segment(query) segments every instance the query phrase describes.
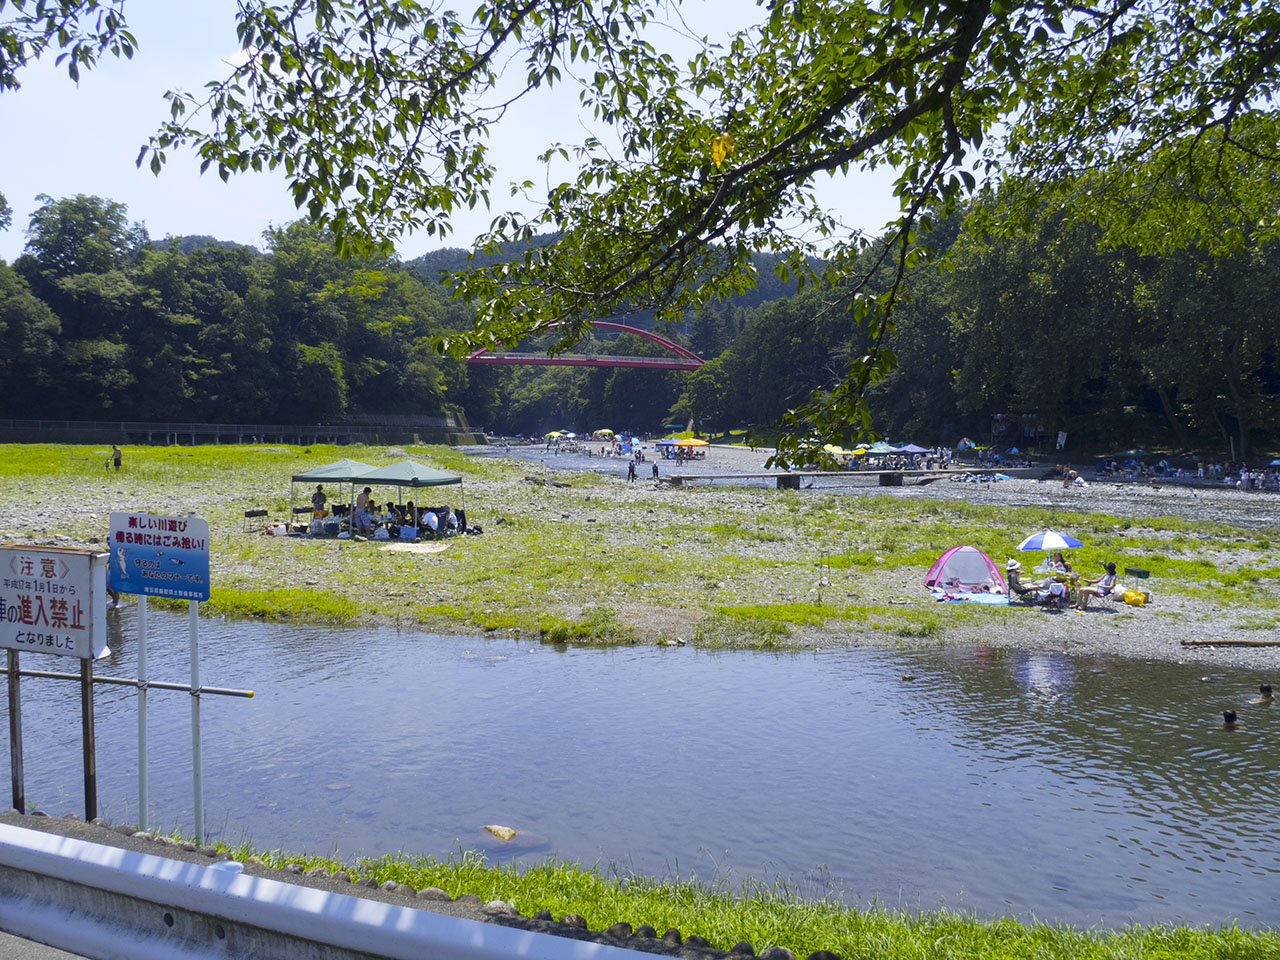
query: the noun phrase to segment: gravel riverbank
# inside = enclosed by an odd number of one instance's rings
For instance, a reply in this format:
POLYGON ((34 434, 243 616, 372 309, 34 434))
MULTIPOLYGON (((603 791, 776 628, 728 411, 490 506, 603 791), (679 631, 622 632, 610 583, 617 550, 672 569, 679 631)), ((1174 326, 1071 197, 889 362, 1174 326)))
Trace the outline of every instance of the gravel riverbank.
MULTIPOLYGON (((1128 581, 1153 593, 1153 605, 1141 609, 1099 603, 1082 612, 1010 607, 968 622, 946 615, 958 605, 935 604, 946 621, 942 642, 1096 655, 1109 655, 1252 669, 1268 677, 1280 673, 1280 647, 1231 645, 1280 639, 1280 581, 1265 582, 1262 605, 1244 612, 1188 593, 1163 591, 1158 580, 1128 581), (1216 644, 1209 646, 1184 646, 1183 641, 1216 644)), ((1280 533, 1280 496, 1266 492, 1244 492, 1228 487, 1103 482, 1065 489, 1061 482, 1031 478, 1045 472, 1043 467, 1000 482, 951 482, 944 476, 929 483, 880 488, 873 476, 804 479, 801 491, 856 496, 884 496, 927 504, 945 501, 1013 507, 1040 507, 1068 513, 1101 513, 1138 519, 1168 517, 1225 524, 1240 530, 1240 541, 1253 534, 1266 538, 1280 533)), ((590 471, 625 480, 626 459, 550 453, 540 444, 503 449, 492 447, 466 448, 471 455, 511 457, 553 471, 590 471)), ((774 473, 763 467, 770 451, 715 445, 705 459, 685 462, 658 461, 661 477, 774 473)), ((932 644, 937 637, 912 638, 853 628, 846 623, 836 628, 802 628, 793 639, 808 646, 932 644)), ((903 582, 900 569, 883 574, 859 571, 857 593, 864 602, 931 604, 920 582, 903 582)), ((719 488, 775 490, 775 480, 744 476, 736 480, 718 479, 666 488, 666 496, 704 498, 719 488)), ((1136 559, 1117 557, 1120 566, 1141 564, 1136 559)), ((642 481, 649 476, 649 463, 641 464, 642 481)), ((619 484, 623 499, 629 485, 619 484)), ((1006 557, 992 556, 1002 566, 1006 557)))
POLYGON ((1280 662, 1280 647, 1234 645, 1280 637, 1280 573, 1273 544, 1280 527, 1280 496, 1227 489, 1104 483, 1069 489, 1030 474, 994 483, 951 482, 943 475, 929 483, 883 488, 866 475, 804 478, 801 489, 779 491, 763 466, 769 451, 715 445, 701 462, 658 461, 661 480, 655 483, 645 462, 632 484, 623 459, 552 454, 542 446, 444 448, 130 447, 121 474, 101 471, 104 453, 87 447, 9 447, 9 473, 0 476, 0 538, 13 543, 102 544, 111 511, 142 510, 167 516, 195 512, 211 522, 212 614, 395 626, 444 633, 505 635, 606 643, 633 642, 803 648, 964 644, 1177 661, 1271 672, 1280 662), (411 457, 465 474, 466 514, 485 534, 451 540, 429 553, 395 553, 374 542, 263 536, 242 517, 252 507, 288 515, 291 475, 343 456, 378 464, 411 457), (1080 536, 1087 544, 1077 559, 1087 577, 1103 559, 1156 571, 1139 584, 1154 596, 1147 608, 1099 604, 1084 612, 934 603, 922 584, 928 565, 941 549, 967 541, 987 551, 1000 566, 1021 538, 1046 522, 1080 536), (675 485, 666 481, 674 474, 723 478, 675 485))

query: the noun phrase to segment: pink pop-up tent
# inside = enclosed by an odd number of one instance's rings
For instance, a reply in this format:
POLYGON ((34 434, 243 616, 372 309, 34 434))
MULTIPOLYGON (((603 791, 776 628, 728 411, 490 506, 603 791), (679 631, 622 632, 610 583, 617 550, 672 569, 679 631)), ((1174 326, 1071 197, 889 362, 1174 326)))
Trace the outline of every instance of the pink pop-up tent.
POLYGON ((930 568, 924 584, 931 589, 943 589, 954 592, 971 592, 984 587, 986 592, 1007 594, 1005 581, 995 563, 979 548, 967 545, 961 545, 947 549, 930 568))

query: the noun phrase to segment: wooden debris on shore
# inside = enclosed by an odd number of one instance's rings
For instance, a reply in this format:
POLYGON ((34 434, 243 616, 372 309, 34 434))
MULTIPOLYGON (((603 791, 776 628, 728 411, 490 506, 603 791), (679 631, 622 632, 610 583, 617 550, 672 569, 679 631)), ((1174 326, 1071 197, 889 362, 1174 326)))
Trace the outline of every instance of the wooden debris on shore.
POLYGON ((535 485, 544 486, 548 485, 557 488, 570 488, 572 484, 565 482, 557 481, 531 476, 525 476, 524 479, 527 482, 535 485))
POLYGON ((1267 647, 1280 646, 1280 640, 1239 639, 1217 640, 1203 640, 1185 639, 1179 642, 1181 646, 1195 647, 1204 646, 1267 647))

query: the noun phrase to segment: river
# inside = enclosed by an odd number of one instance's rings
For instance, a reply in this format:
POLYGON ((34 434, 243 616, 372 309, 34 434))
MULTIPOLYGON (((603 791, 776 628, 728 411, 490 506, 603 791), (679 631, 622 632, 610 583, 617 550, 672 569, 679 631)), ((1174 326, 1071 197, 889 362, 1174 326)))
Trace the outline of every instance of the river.
MULTIPOLYGON (((1280 709, 1250 705, 1259 676, 1181 664, 973 648, 841 649, 807 653, 716 652, 650 646, 592 649, 370 629, 322 628, 203 618, 201 682, 256 690, 253 700, 208 696, 202 700, 206 826, 210 835, 235 843, 348 857, 399 852, 445 857, 476 848, 501 861, 559 857, 622 872, 737 884, 747 878, 785 882, 801 893, 916 910, 938 907, 1113 928, 1132 921, 1274 926, 1280 919, 1280 852, 1275 841, 1275 757, 1280 709), (482 829, 487 823, 514 827, 520 835, 504 844, 482 829), (1221 712, 1237 708, 1242 729, 1222 730, 1221 712)), ((82 811, 78 684, 29 678, 23 682, 27 804, 57 815, 82 811)), ((149 696, 150 820, 159 829, 192 830, 190 697, 156 690, 149 696)), ((137 822, 136 694, 124 687, 98 686, 95 695, 100 804, 110 822, 137 822)), ((149 677, 183 683, 188 678, 186 616, 152 611, 149 677)), ((95 665, 98 674, 134 676, 135 607, 112 613, 111 655, 95 665)), ((74 662, 26 654, 27 669, 74 669, 74 662)))

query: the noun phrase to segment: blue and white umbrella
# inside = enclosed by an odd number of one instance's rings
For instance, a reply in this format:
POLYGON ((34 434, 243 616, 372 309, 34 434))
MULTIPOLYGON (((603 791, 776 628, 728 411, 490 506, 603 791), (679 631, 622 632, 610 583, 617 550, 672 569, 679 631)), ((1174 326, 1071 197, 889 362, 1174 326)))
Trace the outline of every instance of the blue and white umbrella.
POLYGON ((1073 548, 1083 546, 1082 542, 1068 535, 1050 530, 1044 530, 1027 537, 1015 548, 1020 551, 1043 550, 1057 550, 1073 548))

